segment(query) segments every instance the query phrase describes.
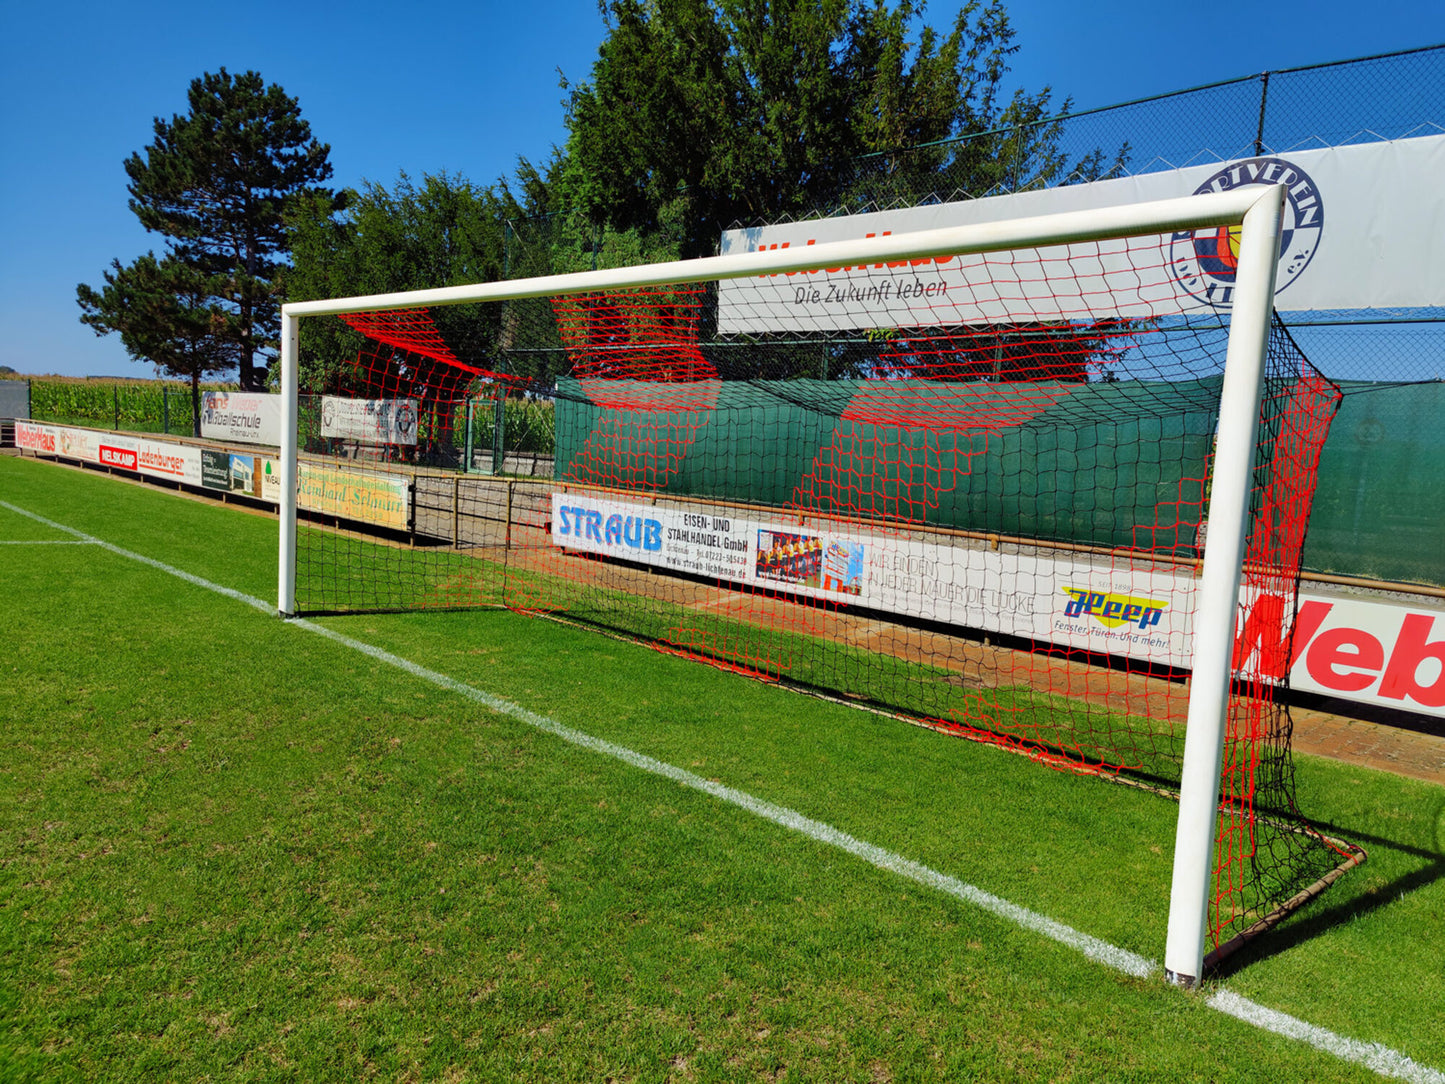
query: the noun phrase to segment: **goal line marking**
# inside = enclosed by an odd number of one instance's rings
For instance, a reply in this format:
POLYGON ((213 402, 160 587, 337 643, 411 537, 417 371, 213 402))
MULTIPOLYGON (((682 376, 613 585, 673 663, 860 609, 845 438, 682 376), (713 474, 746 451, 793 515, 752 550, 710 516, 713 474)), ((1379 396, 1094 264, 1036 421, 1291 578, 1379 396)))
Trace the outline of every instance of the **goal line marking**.
MULTIPOLYGON (((898 854, 856 838, 825 823, 571 727, 429 668, 306 619, 294 618, 285 622, 365 655, 576 746, 603 755, 723 801, 819 842, 842 850, 881 869, 959 899, 1014 924, 1072 948, 1088 958, 1132 977, 1147 978, 1161 972, 1158 962, 1113 945, 898 854)), ((1205 999, 1206 1006, 1255 1027, 1303 1043, 1342 1060, 1354 1062, 1382 1075, 1416 1084, 1445 1084, 1445 1074, 1384 1045, 1349 1039, 1221 988, 1205 999)), ((270 603, 129 550, 1 500, 0 506, 126 559, 136 561, 272 616, 277 612, 270 603)))

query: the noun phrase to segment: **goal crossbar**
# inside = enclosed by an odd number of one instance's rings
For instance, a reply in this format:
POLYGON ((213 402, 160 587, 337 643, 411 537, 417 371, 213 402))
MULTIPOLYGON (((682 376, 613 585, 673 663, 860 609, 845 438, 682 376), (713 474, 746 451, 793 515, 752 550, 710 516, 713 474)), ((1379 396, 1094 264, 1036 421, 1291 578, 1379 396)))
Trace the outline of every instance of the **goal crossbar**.
POLYGON ((289 303, 283 306, 283 317, 301 317, 532 298, 791 273, 831 266, 983 253, 1241 224, 1250 208, 1270 198, 1273 188, 1252 187, 1182 198, 921 231, 857 240, 837 241, 799 248, 737 253, 687 260, 431 289, 289 303))

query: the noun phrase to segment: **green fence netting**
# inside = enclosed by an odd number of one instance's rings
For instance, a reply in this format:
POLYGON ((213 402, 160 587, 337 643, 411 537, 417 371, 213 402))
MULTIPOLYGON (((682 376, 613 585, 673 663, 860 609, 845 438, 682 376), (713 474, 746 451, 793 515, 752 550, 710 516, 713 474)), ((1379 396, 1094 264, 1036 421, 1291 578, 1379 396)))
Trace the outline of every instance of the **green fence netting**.
POLYGON ((1345 397, 1321 456, 1313 516, 1305 550, 1306 567, 1317 570, 1376 579, 1445 585, 1445 382, 1416 384, 1342 383, 1345 397))

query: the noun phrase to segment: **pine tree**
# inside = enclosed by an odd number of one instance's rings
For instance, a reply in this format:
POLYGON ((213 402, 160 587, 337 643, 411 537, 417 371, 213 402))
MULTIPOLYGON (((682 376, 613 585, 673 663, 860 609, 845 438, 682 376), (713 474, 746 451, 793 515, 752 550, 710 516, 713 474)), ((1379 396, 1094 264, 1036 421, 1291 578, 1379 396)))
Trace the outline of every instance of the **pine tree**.
POLYGON ((237 315, 215 299, 219 285, 190 265, 172 256, 160 259, 149 253, 125 267, 116 259, 104 274, 105 286, 100 292, 82 283, 76 290, 83 313, 81 320, 100 334, 118 333, 127 351, 135 360, 153 363, 165 374, 190 381, 195 435, 199 436, 200 402, 199 383, 202 378, 234 368, 239 332, 237 315))
MULTIPOLYGON (((296 100, 252 70, 234 77, 224 69, 193 79, 188 92, 189 113, 154 119, 154 142, 125 161, 131 208, 146 229, 166 236, 170 252, 157 266, 183 265, 195 273, 190 284, 204 282, 213 302, 230 314, 226 334, 233 336, 234 358, 243 388, 258 390, 265 386, 266 352, 276 344, 280 301, 277 279, 288 247, 283 218, 299 199, 323 199, 339 210, 344 200, 319 184, 330 177, 329 147, 315 140, 296 100)), ((82 286, 79 299, 88 316, 82 318, 99 332, 118 323, 103 307, 112 290, 88 293, 82 286)), ((177 342, 186 338, 179 328, 177 342)))

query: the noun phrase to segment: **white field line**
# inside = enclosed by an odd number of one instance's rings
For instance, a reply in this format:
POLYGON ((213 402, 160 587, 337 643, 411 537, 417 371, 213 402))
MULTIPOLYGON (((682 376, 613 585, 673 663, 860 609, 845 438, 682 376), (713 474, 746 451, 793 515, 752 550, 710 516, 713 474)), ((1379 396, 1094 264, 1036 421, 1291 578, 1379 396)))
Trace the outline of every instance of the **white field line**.
MULTIPOLYGON (((1108 943, 890 851, 855 838, 830 825, 573 728, 409 660, 304 619, 290 619, 287 623, 363 654, 581 748, 604 755, 735 806, 821 843, 838 848, 879 868, 937 890, 1067 946, 1108 967, 1134 977, 1147 978, 1160 972, 1158 963, 1108 943)), ((1445 1084, 1445 1074, 1380 1044, 1349 1039, 1220 988, 1203 1001, 1207 1006, 1258 1028, 1308 1045, 1342 1060, 1357 1063, 1379 1074, 1415 1084, 1445 1084)), ((269 614, 277 613, 270 603, 112 544, 1 500, 0 506, 120 556, 146 565, 269 614)))
POLYGON ((1360 1064, 1382 1076, 1413 1082, 1436 1082, 1445 1080, 1445 1074, 1416 1062, 1401 1053, 1377 1043, 1367 1043, 1341 1036, 1279 1011, 1268 1008, 1221 988, 1207 998, 1206 1003, 1212 1008, 1257 1027, 1302 1042, 1340 1059, 1360 1064))

